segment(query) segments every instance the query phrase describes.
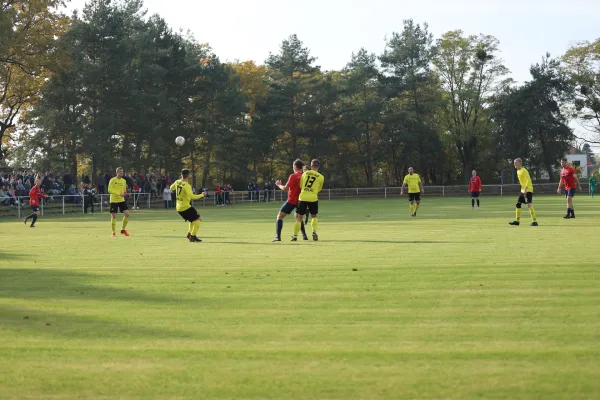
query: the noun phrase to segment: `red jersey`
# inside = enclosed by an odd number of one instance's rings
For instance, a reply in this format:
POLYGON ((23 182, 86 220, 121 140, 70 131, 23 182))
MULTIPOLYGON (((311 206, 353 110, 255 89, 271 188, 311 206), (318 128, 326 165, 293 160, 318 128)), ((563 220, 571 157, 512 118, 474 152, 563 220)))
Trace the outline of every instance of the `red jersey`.
POLYGON ((286 184, 288 188, 288 197, 287 202, 294 205, 298 205, 299 197, 301 190, 300 185, 300 181, 302 177, 302 172, 300 171, 290 175, 286 184))
POLYGON ((482 187, 482 183, 480 178, 479 176, 475 176, 470 178, 469 186, 469 190, 472 192, 480 192, 482 187))
POLYGON ((36 186, 33 186, 29 193, 30 202, 29 200, 29 202, 30 206, 39 207, 40 205, 40 198, 42 198, 46 197, 43 193, 40 187, 36 186))
POLYGON ((561 179, 564 184, 566 190, 575 189, 576 189, 576 185, 574 175, 575 177, 576 171, 572 166, 566 166, 568 167, 564 167, 561 171, 561 179))
POLYGON ((221 186, 217 184, 215 190, 215 191, 217 194, 221 194, 221 186))

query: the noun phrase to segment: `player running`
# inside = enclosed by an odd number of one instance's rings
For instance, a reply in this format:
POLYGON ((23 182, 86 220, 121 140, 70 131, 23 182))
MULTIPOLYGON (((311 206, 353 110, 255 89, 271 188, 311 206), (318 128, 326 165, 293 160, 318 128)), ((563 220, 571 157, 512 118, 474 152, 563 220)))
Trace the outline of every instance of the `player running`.
POLYGON ((27 224, 28 220, 33 219, 29 227, 34 228, 38 217, 40 216, 40 198, 47 198, 47 195, 44 194, 41 188, 41 180, 36 178, 34 185, 31 189, 29 193, 29 197, 30 199, 29 203, 32 209, 33 213, 29 215, 24 218, 24 224, 27 224))
POLYGON ((595 194, 596 189, 597 181, 596 177, 593 174, 589 179, 589 194, 590 194, 593 199, 595 194))
POLYGON ((110 207, 111 219, 112 237, 116 237, 116 218, 118 211, 124 214, 120 233, 126 236, 130 236, 126 229, 129 218, 129 212, 127 204, 125 200, 125 196, 127 192, 127 183, 123 176, 124 174, 123 167, 116 168, 116 176, 109 181, 108 192, 110 195, 110 207))
MULTIPOLYGON (((288 191, 288 197, 286 202, 282 206, 276 217, 276 235, 272 242, 281 241, 281 234, 283 226, 283 219, 294 211, 298 206, 300 191, 300 181, 303 174, 302 170, 304 165, 300 159, 296 159, 293 163, 293 169, 294 173, 290 175, 285 186, 281 184, 281 180, 277 180, 274 184, 283 191, 288 191)), ((305 229, 304 221, 301 226, 302 235, 304 240, 308 240, 305 229)))
POLYGON ((565 196, 567 200, 567 214, 562 218, 566 219, 570 219, 575 218, 574 210, 573 205, 573 197, 575 196, 576 188, 579 187, 579 190, 582 191, 581 185, 576 171, 572 166, 568 164, 568 160, 564 157, 561 161, 562 170, 557 191, 558 194, 561 194, 561 188, 564 184, 565 190, 565 196))
POLYGON ((415 217, 418 209, 420 206, 420 197, 421 193, 424 193, 424 190, 422 182, 418 174, 414 173, 414 169, 411 167, 409 167, 408 172, 404 179, 403 184, 401 188, 401 197, 404 192, 404 188, 408 186, 408 190, 410 206, 411 216, 415 217), (416 200, 416 205, 414 204, 416 200))
POLYGON ((190 175, 190 169, 183 169, 181 172, 181 179, 176 181, 170 186, 170 190, 176 192, 176 209, 179 214, 184 220, 189 222, 189 226, 187 238, 190 242, 200 242, 203 241, 196 236, 199 229, 202 220, 196 209, 191 206, 191 201, 204 198, 207 195, 205 191, 200 195, 193 194, 191 186, 189 183, 190 175))
POLYGON ((314 241, 318 241, 318 236, 317 232, 318 226, 318 193, 322 190, 324 182, 324 177, 318 172, 320 165, 320 161, 314 158, 311 162, 311 169, 303 173, 301 179, 300 184, 301 190, 296 215, 296 222, 294 228, 294 234, 291 240, 293 241, 297 241, 297 236, 301 228, 303 218, 308 209, 311 215, 312 236, 314 241))
POLYGON ((522 204, 527 204, 532 220, 531 226, 538 226, 536 215, 532 202, 533 194, 533 185, 529 173, 522 165, 522 160, 518 158, 514 160, 514 165, 517 170, 518 179, 521 185, 521 193, 516 204, 516 220, 508 224, 515 226, 520 225, 520 221, 522 209, 522 204))
POLYGON ((472 170, 472 176, 469 182, 469 190, 471 193, 471 197, 472 209, 476 208, 475 207, 475 200, 477 203, 478 210, 480 206, 480 201, 479 199, 482 187, 482 183, 480 178, 477 174, 476 170, 472 170))

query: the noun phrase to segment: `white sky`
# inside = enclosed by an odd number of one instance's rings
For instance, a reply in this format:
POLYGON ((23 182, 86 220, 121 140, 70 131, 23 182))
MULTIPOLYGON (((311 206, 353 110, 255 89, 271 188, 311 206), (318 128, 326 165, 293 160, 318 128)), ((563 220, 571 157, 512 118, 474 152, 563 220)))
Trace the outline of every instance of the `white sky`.
MULTIPOLYGON (((350 59, 352 53, 363 47, 379 55, 384 50, 385 37, 402 30, 402 20, 411 18, 418 23, 427 22, 435 39, 450 30, 461 29, 467 34, 490 34, 499 39, 501 55, 515 80, 522 82, 530 79, 529 68, 532 63, 539 62, 547 50, 553 56, 560 56, 574 43, 585 40, 594 40, 600 37, 600 25, 599 0, 369 0, 187 0, 144 0, 149 14, 160 14, 174 30, 190 30, 199 42, 209 43, 222 61, 251 60, 261 63, 272 53, 277 53, 282 40, 295 32, 317 59, 317 64, 325 70, 342 69, 350 59)), ((69 10, 82 9, 87 0, 70 0, 69 10)))

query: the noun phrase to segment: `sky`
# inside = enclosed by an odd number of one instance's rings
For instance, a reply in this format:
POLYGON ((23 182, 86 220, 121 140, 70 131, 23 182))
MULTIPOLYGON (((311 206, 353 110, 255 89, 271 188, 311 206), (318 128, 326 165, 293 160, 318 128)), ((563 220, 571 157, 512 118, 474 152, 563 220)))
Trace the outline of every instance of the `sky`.
MULTIPOLYGON (((199 42, 209 44, 222 61, 253 60, 260 64, 272 53, 277 53, 282 40, 295 33, 309 50, 323 70, 341 69, 348 63, 352 54, 362 48, 380 55, 384 50, 386 37, 402 30, 403 20, 412 18, 416 23, 428 23, 430 32, 437 38, 451 30, 461 29, 465 34, 490 34, 500 41, 500 56, 516 81, 523 82, 530 79, 529 66, 540 61, 547 51, 553 56, 561 56, 572 45, 578 42, 600 38, 600 15, 597 11, 598 0, 404 0, 213 0, 144 0, 148 14, 160 14, 174 30, 190 31, 199 42)), ((87 0, 71 0, 68 6, 69 11, 83 8, 87 0)))

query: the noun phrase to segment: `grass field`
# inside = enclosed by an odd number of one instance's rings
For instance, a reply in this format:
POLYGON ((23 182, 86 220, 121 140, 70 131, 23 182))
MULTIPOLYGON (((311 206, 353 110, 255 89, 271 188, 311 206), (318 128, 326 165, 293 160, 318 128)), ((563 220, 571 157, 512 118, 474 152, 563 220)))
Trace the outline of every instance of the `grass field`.
POLYGON ((513 197, 482 198, 482 210, 471 211, 469 199, 425 198, 417 218, 410 218, 406 199, 321 202, 320 241, 290 243, 291 217, 284 223, 284 243, 271 243, 279 203, 200 209, 204 219, 199 235, 205 242, 196 245, 185 240, 186 225, 174 211, 134 211, 128 228, 132 237, 111 238, 108 214, 41 218, 34 230, 17 220, 0 221, 0 399, 10 399, 418 399, 599 399, 600 393, 600 253, 598 243, 600 198, 576 197, 577 220, 564 220, 564 198, 556 196, 535 198, 540 227, 530 227, 526 210, 520 228, 507 225, 514 217, 513 197))

